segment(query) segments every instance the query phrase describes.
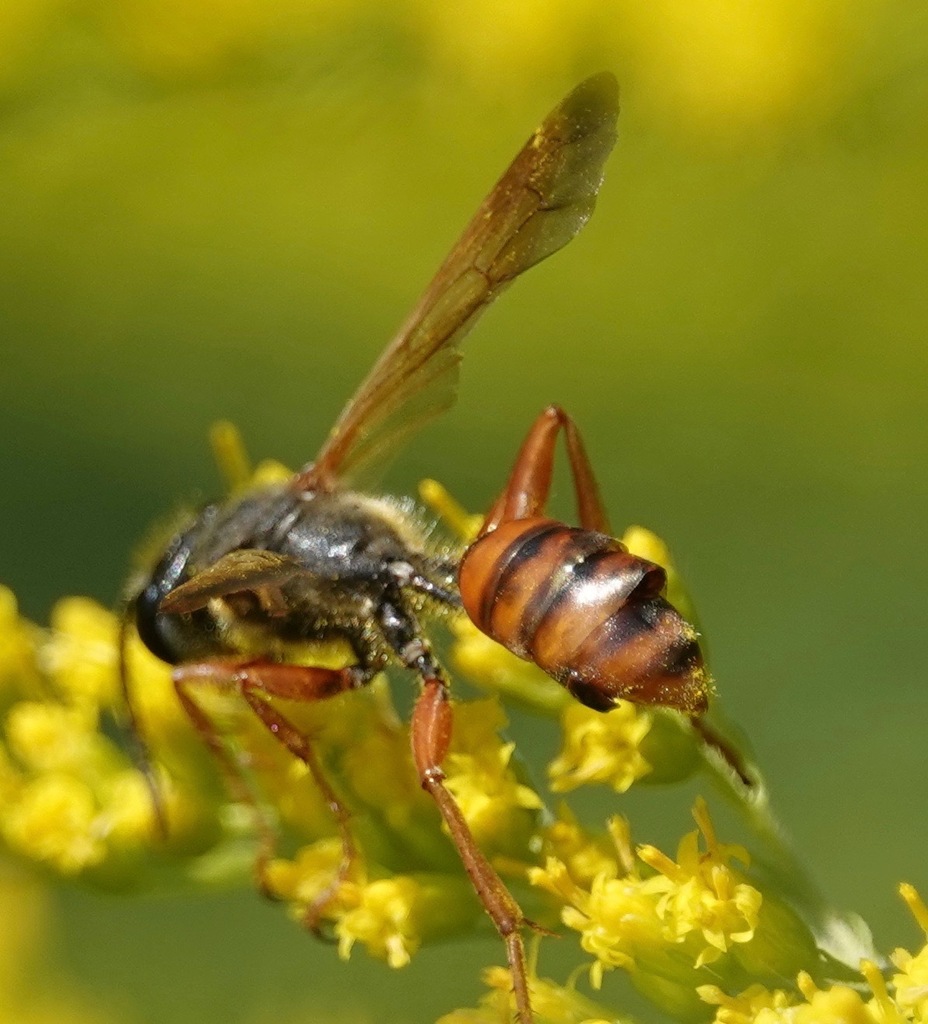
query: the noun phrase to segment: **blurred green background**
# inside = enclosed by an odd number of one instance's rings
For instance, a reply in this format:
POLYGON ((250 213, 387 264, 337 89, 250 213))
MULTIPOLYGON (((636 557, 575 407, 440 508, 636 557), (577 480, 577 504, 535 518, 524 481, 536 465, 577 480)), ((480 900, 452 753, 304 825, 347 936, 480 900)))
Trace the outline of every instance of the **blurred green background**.
MULTIPOLYGON (((469 339, 458 406, 403 452, 386 484, 408 494, 422 476, 436 476, 474 509, 486 505, 500 485, 524 429, 546 402, 561 402, 583 427, 615 524, 645 523, 669 541, 698 601, 724 706, 750 735, 788 828, 835 903, 861 912, 885 949, 915 940, 894 888, 904 878, 927 890, 925 788, 928 458, 928 9, 919 0, 614 2, 564 0, 378 4, 366 0, 6 0, 0 11, 0 577, 40 621, 58 595, 84 592, 112 604, 138 538, 182 500, 219 490, 204 435, 217 417, 236 421, 255 455, 305 462, 486 191, 539 119, 586 73, 613 69, 623 87, 620 137, 595 219, 576 243, 517 283, 469 339)), ((139 1022, 421 1021, 477 998, 477 965, 501 959, 497 947, 474 942, 424 952, 404 978, 358 956, 346 967, 252 894, 133 903, 64 889, 50 894, 50 943, 34 975, 45 992, 62 977, 88 1019, 139 1022)), ((669 817, 653 790, 600 806, 632 811, 639 839, 669 843, 689 827, 682 802, 669 817)), ((516 722, 522 742, 552 745, 552 735, 516 722)))

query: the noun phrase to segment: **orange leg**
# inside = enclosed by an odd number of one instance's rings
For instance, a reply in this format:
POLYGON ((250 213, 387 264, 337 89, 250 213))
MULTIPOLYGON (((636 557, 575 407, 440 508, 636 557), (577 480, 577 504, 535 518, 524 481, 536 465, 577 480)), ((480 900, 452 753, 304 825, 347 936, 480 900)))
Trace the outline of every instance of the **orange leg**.
POLYGON ((551 486, 556 438, 559 430, 564 429, 580 524, 585 529, 610 534, 609 522, 589 459, 575 423, 559 406, 552 405, 545 409, 534 422, 518 454, 506 486, 489 511, 481 531, 481 537, 503 523, 543 515, 551 486))
POLYGON ((207 662, 178 666, 173 675, 175 688, 188 716, 223 768, 236 798, 251 805, 255 811, 260 847, 255 869, 259 886, 267 893, 266 867, 275 849, 275 833, 256 796, 208 717, 193 699, 189 691, 199 684, 240 694, 268 730, 296 757, 306 765, 332 813, 342 846, 342 858, 332 882, 313 901, 307 909, 304 924, 318 934, 320 917, 349 874, 358 855, 349 826, 349 812, 340 801, 324 774, 308 738, 269 702, 269 697, 305 702, 319 700, 367 684, 375 670, 360 666, 351 666, 338 670, 258 661, 248 662, 207 662))
POLYGON ((505 944, 513 984, 519 1024, 533 1024, 528 988, 526 962, 521 930, 524 925, 533 926, 523 915, 520 908, 491 864, 480 850, 460 809, 444 783, 445 775, 440 766, 448 751, 453 725, 448 685, 412 612, 406 607, 397 593, 385 595, 378 610, 378 619, 385 640, 401 662, 422 680, 423 688, 415 704, 410 729, 412 752, 421 785, 435 801, 477 895, 505 944))
POLYGON ((437 677, 426 676, 423 689, 416 703, 411 724, 411 739, 415 763, 423 788, 433 797, 446 824, 464 866, 478 896, 505 944, 511 974, 519 1024, 533 1024, 528 987, 525 951, 520 929, 525 925, 531 925, 497 873, 477 845, 462 813, 444 783, 445 776, 440 766, 449 746, 452 728, 452 711, 445 681, 437 677))

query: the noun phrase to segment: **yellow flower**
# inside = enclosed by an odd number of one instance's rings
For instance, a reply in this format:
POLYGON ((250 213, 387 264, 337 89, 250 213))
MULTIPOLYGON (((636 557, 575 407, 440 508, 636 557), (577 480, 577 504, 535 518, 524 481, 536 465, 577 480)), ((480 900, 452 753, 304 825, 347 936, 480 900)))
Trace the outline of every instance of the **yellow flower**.
POLYGON ((789 1018, 797 1024, 903 1024, 903 1017, 897 1016, 894 1020, 885 1016, 879 1004, 874 1001, 866 1002, 861 994, 847 985, 839 984, 820 989, 806 972, 801 972, 796 983, 807 1002, 796 1006, 789 1018))
POLYGON ((795 993, 788 993, 781 989, 769 990, 759 985, 752 986, 736 996, 731 996, 715 985, 698 986, 697 992, 704 1002, 718 1007, 713 1024, 829 1024, 906 1024, 924 1019, 917 1015, 913 1017, 903 1011, 902 1004, 891 999, 881 972, 874 963, 864 960, 860 966, 861 975, 873 994, 868 1001, 864 993, 846 984, 832 984, 825 987, 818 986, 806 971, 799 972, 795 993))
MULTIPOLYGON (((292 859, 277 858, 265 868, 265 883, 272 894, 291 903, 299 917, 324 892, 329 888, 339 869, 342 857, 342 846, 339 838, 327 838, 303 846, 292 859)), ((326 907, 326 919, 331 918, 342 908, 342 904, 349 899, 349 882, 339 892, 335 893, 332 903, 326 907)))
MULTIPOLYGON (((649 845, 638 848, 637 858, 656 873, 650 876, 636 868, 627 823, 617 817, 609 823, 616 854, 611 860, 600 860, 601 868, 591 880, 559 857, 548 857, 544 867, 529 871, 529 881, 556 897, 562 903, 562 923, 580 933, 581 947, 595 958, 589 970, 592 983, 599 987, 605 971, 619 967, 628 971, 635 986, 676 1016, 691 1016, 698 1005, 695 988, 706 965, 713 962, 716 976, 744 977, 738 962, 721 963, 733 944, 749 943, 755 934, 762 898, 759 891, 745 882, 728 864, 733 857, 748 858, 742 848, 717 843, 703 801, 697 801, 695 814, 707 848, 700 851, 699 832, 683 837, 676 862, 649 845)), ((564 844, 564 853, 571 853, 570 842, 564 844)))
POLYGON ((522 853, 533 831, 535 814, 543 805, 536 791, 519 779, 511 764, 515 743, 500 740, 499 731, 507 725, 502 709, 495 697, 456 705, 454 709, 454 731, 451 748, 443 763, 447 787, 457 802, 478 844, 486 852, 504 851, 510 854, 522 853))
POLYGON ((681 839, 676 863, 652 846, 641 846, 637 855, 659 874, 646 882, 644 888, 650 893, 661 894, 656 910, 670 941, 680 941, 692 933, 700 934, 706 944, 695 959, 696 968, 715 961, 734 943, 747 943, 753 938, 762 901, 761 892, 744 881, 729 866, 730 860, 737 859, 748 864, 748 854, 742 847, 717 843, 704 801, 699 799, 693 812, 700 828, 681 839), (700 850, 699 830, 703 835, 707 849, 700 850))
POLYGON ((399 721, 393 709, 386 679, 382 677, 373 684, 373 689, 363 694, 351 693, 343 698, 344 715, 343 724, 353 721, 355 728, 327 740, 329 745, 338 748, 338 773, 359 802, 383 820, 389 829, 401 832, 409 827, 415 817, 425 815, 431 820, 432 802, 422 789, 413 763, 408 728, 399 721))
POLYGON ((63 698, 73 703, 85 703, 95 706, 112 706, 120 698, 119 691, 117 642, 119 626, 116 617, 109 611, 90 599, 79 597, 68 597, 58 601, 52 610, 50 639, 43 649, 43 663, 63 698))
POLYGON ((413 764, 408 734, 405 729, 375 728, 364 733, 345 749, 342 761, 342 770, 352 789, 367 806, 382 815, 391 830, 401 831, 408 827, 413 818, 431 807, 431 801, 421 787, 413 764))
POLYGON ((257 730, 253 736, 256 747, 269 755, 273 759, 262 763, 262 789, 271 801, 281 821, 298 836, 312 840, 317 840, 334 835, 337 827, 336 819, 323 794, 315 782, 306 764, 301 761, 281 755, 273 748, 281 746, 271 736, 271 743, 257 730))
POLYGON ((17 602, 13 592, 0 584, 0 699, 6 700, 6 690, 17 696, 34 693, 39 675, 36 665, 36 654, 41 635, 41 631, 19 615, 17 602))
POLYGON ((785 1024, 793 1019, 794 1013, 791 1008, 795 1000, 782 990, 769 990, 760 985, 752 986, 736 996, 730 996, 717 986, 711 985, 704 985, 697 988, 697 992, 704 1002, 719 1007, 714 1018, 714 1024, 776 1024, 781 1021, 785 1024))
MULTIPOLYGON (((14 621, 15 629, 25 632, 34 647, 33 664, 24 670, 35 674, 35 681, 17 679, 13 688, 21 698, 9 705, 3 724, 5 746, 0 749, 0 790, 4 805, 0 833, 11 851, 66 875, 90 875, 103 885, 124 884, 144 872, 146 853, 152 861, 157 858, 152 798, 146 783, 120 745, 101 726, 102 713, 122 701, 118 673, 118 624, 115 616, 89 599, 69 598, 58 602, 53 612, 53 628, 45 631, 14 621)), ((138 685, 145 714, 156 708, 158 713, 144 720, 146 735, 185 777, 185 787, 174 786, 167 775, 158 775, 170 826, 168 848, 176 855, 199 853, 218 838, 215 809, 192 789, 203 748, 178 709, 168 668, 152 657, 133 636, 127 652, 132 681, 138 685)), ((5 663, 0 674, 12 667, 5 663)))
POLYGON ((598 874, 618 873, 615 849, 610 850, 608 840, 602 837, 590 836, 565 804, 558 809, 558 817, 542 830, 544 852, 550 860, 563 865, 570 879, 581 886, 589 886, 598 874))
POLYGON ((618 794, 627 791, 635 781, 648 773, 652 768, 640 752, 640 743, 651 729, 651 715, 630 703, 622 701, 608 713, 597 712, 575 702, 568 704, 562 713, 563 747, 561 753, 550 763, 548 771, 552 791, 566 792, 586 784, 599 783, 609 785, 618 794))
MULTIPOLYGON (((892 961, 899 970, 892 980, 899 1006, 919 1021, 928 1021, 928 942, 918 952, 913 954, 904 949, 896 949, 892 955, 892 961)), ((900 893, 910 909, 928 939, 928 909, 913 886, 904 883, 900 888, 900 893)))
POLYGON ((59 773, 46 773, 29 782, 23 788, 15 805, 6 809, 2 823, 4 838, 13 851, 50 866, 65 875, 74 875, 102 863, 107 851, 99 821, 97 801, 90 787, 73 776, 59 773))
POLYGON ((629 862, 629 851, 625 848, 626 826, 617 820, 612 825, 611 830, 618 849, 618 857, 606 863, 588 885, 578 884, 563 861, 549 856, 544 867, 529 870, 530 883, 551 893, 563 903, 562 922, 580 933, 581 947, 596 958, 590 972, 594 986, 600 987, 604 970, 619 967, 633 969, 639 954, 661 950, 667 945, 657 911, 657 899, 649 893, 629 862))
POLYGON ((90 766, 90 762, 97 760, 99 741, 96 709, 87 706, 73 707, 47 702, 21 701, 11 709, 6 719, 5 728, 9 750, 27 770, 40 772, 48 770, 82 770, 90 766))
POLYGON ((234 423, 224 420, 213 422, 209 431, 209 440, 216 466, 228 492, 234 494, 247 489, 251 482, 253 470, 241 432, 234 423))
POLYGON ((381 867, 369 861, 362 848, 344 878, 333 887, 342 866, 343 850, 339 838, 329 838, 303 846, 292 860, 280 858, 270 862, 265 873, 265 882, 272 893, 290 903, 294 916, 303 921, 321 896, 326 900, 319 909, 321 921, 332 925, 342 958, 348 958, 355 944, 362 944, 372 956, 385 960, 393 967, 403 967, 423 942, 469 930, 481 915, 481 909, 463 870, 454 875, 434 872, 386 875, 381 867))
MULTIPOLYGON (((532 969, 528 980, 531 1001, 537 1024, 618 1024, 625 1019, 577 992, 572 984, 562 986, 551 980, 537 977, 532 969)), ((483 981, 490 991, 482 998, 478 1008, 457 1010, 440 1018, 436 1024, 510 1024, 514 1018, 515 1008, 512 992, 512 979, 508 969, 501 967, 490 967, 483 972, 483 981)))
POLYGON ((415 928, 416 902, 421 893, 416 881, 409 877, 396 876, 389 879, 378 880, 357 889, 355 905, 337 920, 335 929, 340 957, 347 960, 354 944, 360 941, 373 956, 383 959, 393 968, 405 967, 421 943, 421 937, 415 928))
MULTIPOLYGON (((868 1007, 872 1012, 878 1024, 906 1024, 913 1019, 907 1007, 890 996, 882 971, 876 964, 869 960, 863 959, 860 965, 860 972, 864 979, 868 983, 873 994, 873 999, 868 1003, 868 1007)), ((915 1013, 914 1020, 920 1024, 924 1024, 925 1018, 922 1014, 915 1013)))
POLYGON ((145 741, 153 746, 168 745, 177 740, 178 734, 187 737, 192 733, 190 723, 177 698, 171 679, 170 667, 162 662, 151 653, 133 630, 129 634, 126 652, 127 685, 131 701, 145 741))
POLYGON ((113 844, 124 849, 147 845, 150 837, 154 835, 154 818, 151 797, 144 778, 133 767, 110 774, 101 787, 101 812, 99 823, 102 832, 113 844))
POLYGON ((595 879, 588 895, 574 906, 565 908, 562 914, 563 923, 581 933, 581 947, 596 958, 590 970, 591 983, 597 988, 601 985, 604 971, 619 967, 630 969, 636 966, 636 956, 642 951, 650 948, 659 949, 665 945, 655 903, 636 878, 612 878, 601 874, 595 879))

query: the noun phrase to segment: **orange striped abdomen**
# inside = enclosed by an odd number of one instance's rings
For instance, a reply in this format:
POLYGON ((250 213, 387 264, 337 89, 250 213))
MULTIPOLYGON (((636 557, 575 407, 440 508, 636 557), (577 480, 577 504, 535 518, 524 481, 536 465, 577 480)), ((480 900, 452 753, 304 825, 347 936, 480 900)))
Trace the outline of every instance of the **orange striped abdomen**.
POLYGON ((619 699, 673 707, 696 715, 707 708, 707 676, 695 630, 663 596, 666 574, 660 566, 633 555, 616 539, 544 518, 508 521, 478 540, 464 553, 459 570, 459 584, 465 611, 478 628, 518 656, 533 662, 565 686, 581 703, 604 712, 619 699))

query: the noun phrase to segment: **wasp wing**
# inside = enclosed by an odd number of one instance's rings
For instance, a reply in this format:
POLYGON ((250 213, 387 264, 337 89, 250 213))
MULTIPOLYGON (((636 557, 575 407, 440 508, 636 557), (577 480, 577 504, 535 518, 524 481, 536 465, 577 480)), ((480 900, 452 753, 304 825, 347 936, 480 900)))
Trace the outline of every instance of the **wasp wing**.
POLYGON ((516 277, 568 243, 590 219, 602 180, 604 163, 615 143, 619 88, 612 74, 602 73, 583 81, 544 120, 488 195, 408 317, 341 414, 313 464, 297 477, 296 487, 329 487, 396 448, 401 440, 453 403, 457 381, 460 343, 483 310, 516 277))
POLYGON ((235 593, 253 592, 270 614, 283 608, 280 588, 287 582, 306 570, 296 560, 271 551, 250 549, 239 549, 226 554, 166 595, 160 603, 159 610, 169 614, 181 614, 193 612, 205 606, 211 599, 225 597, 235 593))

